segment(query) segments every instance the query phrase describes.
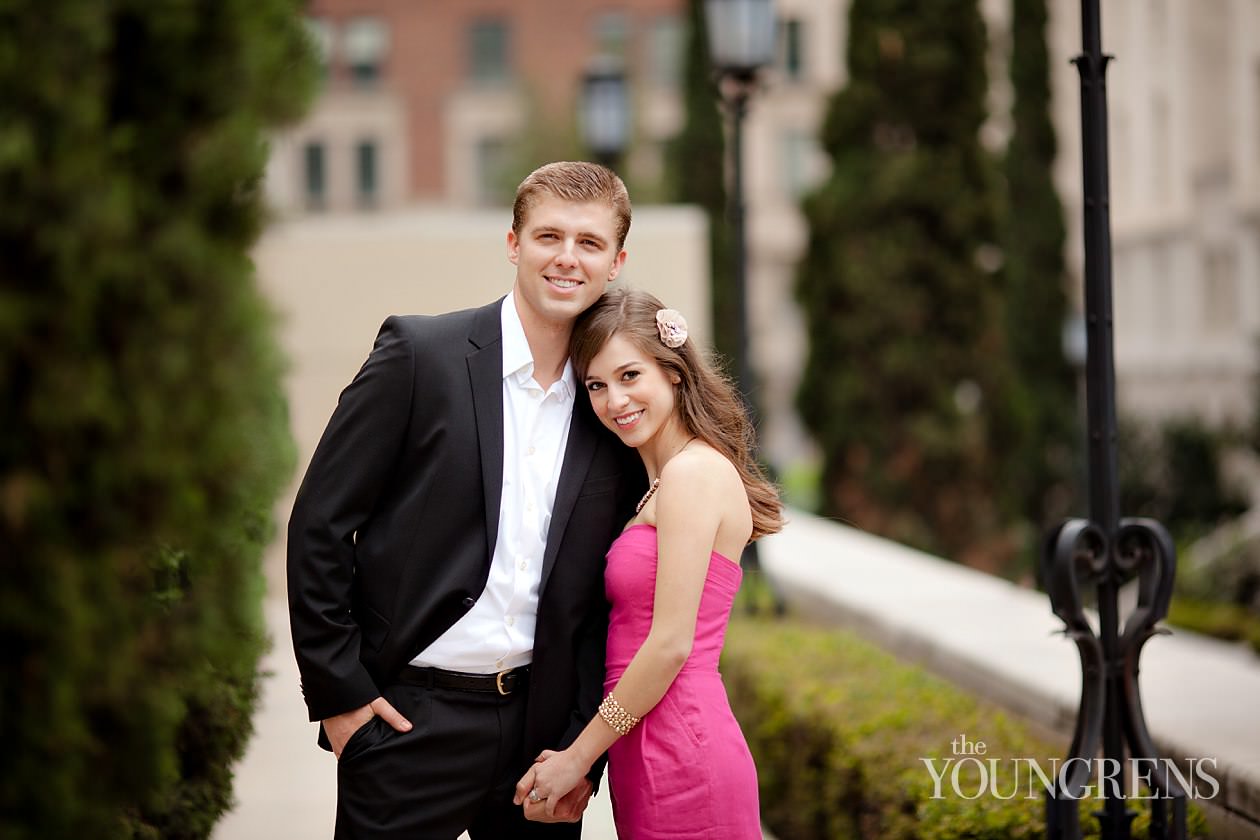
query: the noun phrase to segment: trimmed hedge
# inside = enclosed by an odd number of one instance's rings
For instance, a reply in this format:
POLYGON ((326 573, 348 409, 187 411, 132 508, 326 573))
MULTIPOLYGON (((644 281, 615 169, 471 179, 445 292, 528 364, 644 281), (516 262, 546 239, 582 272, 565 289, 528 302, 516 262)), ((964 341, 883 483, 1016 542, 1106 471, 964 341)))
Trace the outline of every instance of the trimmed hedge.
POLYGON ((1207 601, 1197 599, 1174 596, 1171 602, 1167 620, 1169 624, 1228 641, 1245 641, 1255 653, 1260 654, 1260 617, 1245 607, 1236 604, 1207 601))
POLYGON ((272 533, 272 507, 295 462, 269 313, 255 286, 249 252, 265 220, 260 186, 267 157, 265 130, 303 109, 317 70, 296 0, 193 0, 172 4, 135 0, 0 0, 0 347, 0 532, 5 578, 0 595, 0 838, 205 837, 231 800, 231 764, 244 751, 257 692, 257 663, 265 644, 260 556, 272 533))
MULTIPOLYGON (((777 622, 737 618, 729 628, 722 666, 729 697, 757 764, 763 822, 776 836, 796 840, 841 840, 845 838, 952 840, 956 838, 1042 838, 1045 832, 1045 799, 1027 799, 1027 771, 1018 796, 1005 800, 986 794, 972 763, 968 762, 958 787, 973 799, 958 797, 947 773, 938 799, 925 758, 939 771, 953 755, 952 740, 965 735, 970 742, 985 741, 987 758, 996 758, 1005 769, 1014 758, 1035 759, 1043 769, 1066 754, 1067 743, 1055 744, 1031 734, 1024 724, 918 668, 906 665, 849 633, 787 621, 777 622)), ((1080 811, 1086 836, 1097 836, 1097 823, 1088 813, 1097 805, 1084 800, 1080 811)), ((1191 835, 1206 837, 1203 814, 1191 806, 1191 835)), ((1134 838, 1145 838, 1148 815, 1144 811, 1134 823, 1134 838)), ((998 791, 1012 794, 1013 774, 1000 779, 998 791)))

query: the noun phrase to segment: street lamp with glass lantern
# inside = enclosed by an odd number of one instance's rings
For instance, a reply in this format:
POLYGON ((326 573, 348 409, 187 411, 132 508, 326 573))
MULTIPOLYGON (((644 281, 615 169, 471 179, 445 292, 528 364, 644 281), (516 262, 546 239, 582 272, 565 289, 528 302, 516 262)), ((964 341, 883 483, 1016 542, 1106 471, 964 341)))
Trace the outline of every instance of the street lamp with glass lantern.
POLYGON ((615 170, 629 142, 629 105, 626 78, 619 62, 599 60, 583 76, 579 102, 580 118, 584 142, 596 162, 615 170))

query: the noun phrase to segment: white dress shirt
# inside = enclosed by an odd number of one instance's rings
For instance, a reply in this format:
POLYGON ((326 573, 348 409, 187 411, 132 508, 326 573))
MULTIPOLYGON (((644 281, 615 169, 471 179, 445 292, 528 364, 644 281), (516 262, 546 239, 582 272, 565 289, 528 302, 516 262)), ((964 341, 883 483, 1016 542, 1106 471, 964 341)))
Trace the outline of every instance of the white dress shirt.
POLYGON ((534 379, 534 363, 512 294, 507 295, 501 307, 503 369, 503 481, 496 542, 486 587, 471 610, 411 661, 415 665, 472 673, 490 673, 531 663, 543 557, 575 400, 575 373, 567 360, 561 377, 545 392, 534 379))

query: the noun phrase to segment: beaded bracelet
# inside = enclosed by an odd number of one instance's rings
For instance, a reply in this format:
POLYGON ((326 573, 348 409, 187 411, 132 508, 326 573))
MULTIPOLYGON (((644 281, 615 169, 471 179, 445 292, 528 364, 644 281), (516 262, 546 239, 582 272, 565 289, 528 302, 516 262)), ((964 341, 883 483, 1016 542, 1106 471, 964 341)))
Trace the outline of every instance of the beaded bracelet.
POLYGON ((641 718, 632 715, 622 707, 610 692, 601 703, 598 710, 601 717, 619 736, 624 736, 640 722, 641 718))

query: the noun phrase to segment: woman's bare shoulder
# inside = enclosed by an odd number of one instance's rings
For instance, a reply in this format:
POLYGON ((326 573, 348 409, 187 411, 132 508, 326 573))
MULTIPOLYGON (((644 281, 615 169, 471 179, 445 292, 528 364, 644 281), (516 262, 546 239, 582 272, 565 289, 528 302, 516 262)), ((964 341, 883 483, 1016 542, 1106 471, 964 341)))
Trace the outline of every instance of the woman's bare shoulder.
POLYGON ((736 467, 727 457, 712 447, 700 441, 695 441, 668 461, 661 472, 661 493, 668 488, 672 491, 666 495, 677 499, 684 496, 692 503, 701 502, 714 504, 721 508, 726 508, 729 501, 745 499, 742 480, 736 467))

